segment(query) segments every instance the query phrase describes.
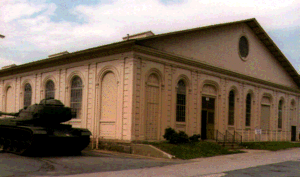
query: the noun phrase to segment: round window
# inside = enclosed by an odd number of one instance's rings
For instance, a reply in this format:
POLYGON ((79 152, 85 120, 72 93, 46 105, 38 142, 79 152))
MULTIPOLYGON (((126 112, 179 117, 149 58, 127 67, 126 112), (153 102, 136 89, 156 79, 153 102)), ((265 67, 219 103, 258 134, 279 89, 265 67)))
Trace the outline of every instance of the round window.
POLYGON ((246 58, 248 56, 249 50, 249 46, 247 38, 244 36, 242 36, 239 41, 239 53, 242 58, 246 58))

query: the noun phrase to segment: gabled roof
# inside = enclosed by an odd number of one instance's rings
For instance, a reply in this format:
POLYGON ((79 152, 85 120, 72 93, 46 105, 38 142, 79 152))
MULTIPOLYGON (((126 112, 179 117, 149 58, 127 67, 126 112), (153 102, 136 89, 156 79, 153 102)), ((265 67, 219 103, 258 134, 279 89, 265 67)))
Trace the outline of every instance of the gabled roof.
POLYGON ((260 25, 255 18, 250 18, 252 19, 248 19, 239 21, 232 22, 213 25, 202 27, 184 30, 167 33, 152 36, 140 39, 136 39, 138 43, 140 40, 140 42, 157 38, 185 33, 198 31, 207 29, 212 28, 224 26, 241 23, 245 23, 254 33, 270 52, 274 57, 287 72, 293 79, 296 84, 300 87, 300 77, 298 73, 289 61, 277 46, 274 42, 260 25))

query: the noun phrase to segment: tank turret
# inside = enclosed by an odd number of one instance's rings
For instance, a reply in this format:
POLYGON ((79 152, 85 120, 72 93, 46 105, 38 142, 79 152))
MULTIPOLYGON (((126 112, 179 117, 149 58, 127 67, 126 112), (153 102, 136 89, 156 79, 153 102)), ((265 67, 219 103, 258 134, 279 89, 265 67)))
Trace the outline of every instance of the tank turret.
POLYGON ((71 120, 71 119, 76 117, 76 112, 71 110, 71 108, 67 107, 66 108, 60 100, 53 99, 49 98, 51 99, 44 99, 38 104, 34 104, 29 106, 22 109, 18 112, 14 113, 0 112, 0 116, 5 115, 13 116, 15 117, 15 121, 37 125, 48 125, 46 126, 58 124, 71 120))
POLYGON ((14 113, 0 112, 0 116, 4 115, 13 116, 0 119, 0 148, 7 152, 11 152, 17 154, 35 154, 38 152, 79 152, 89 145, 91 132, 89 130, 80 128, 74 128, 70 125, 60 123, 68 121, 76 117, 76 113, 71 108, 67 107, 59 100, 54 99, 50 99, 44 99, 38 104, 31 105, 22 109, 18 112, 14 113))

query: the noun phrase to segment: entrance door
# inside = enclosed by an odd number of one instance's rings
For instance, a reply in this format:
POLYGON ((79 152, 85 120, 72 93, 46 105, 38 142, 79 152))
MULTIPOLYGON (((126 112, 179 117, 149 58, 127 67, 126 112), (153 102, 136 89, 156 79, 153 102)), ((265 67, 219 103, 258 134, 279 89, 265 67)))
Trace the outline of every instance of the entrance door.
POLYGON ((202 110, 202 114, 201 118, 202 116, 201 127, 201 139, 207 139, 207 110, 202 110))
POLYGON ((206 97, 202 97, 202 112, 201 129, 201 135, 202 139, 214 139, 214 124, 215 106, 215 100, 214 98, 206 97))
POLYGON ((296 126, 291 126, 291 141, 296 141, 296 126))

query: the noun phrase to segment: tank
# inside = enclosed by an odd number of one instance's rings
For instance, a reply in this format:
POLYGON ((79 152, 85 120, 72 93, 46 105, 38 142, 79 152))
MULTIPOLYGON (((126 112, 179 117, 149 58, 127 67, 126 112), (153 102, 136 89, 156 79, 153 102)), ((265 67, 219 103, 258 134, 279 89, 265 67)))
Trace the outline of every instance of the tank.
POLYGON ((0 112, 0 116, 6 115, 7 117, 0 119, 0 149, 6 152, 9 152, 20 155, 31 155, 49 153, 78 153, 80 152, 89 145, 91 132, 88 129, 74 128, 70 125, 62 123, 76 117, 76 113, 71 108, 67 107, 59 100, 50 98, 42 100, 39 104, 34 104, 22 109, 18 112, 14 113, 0 112))

